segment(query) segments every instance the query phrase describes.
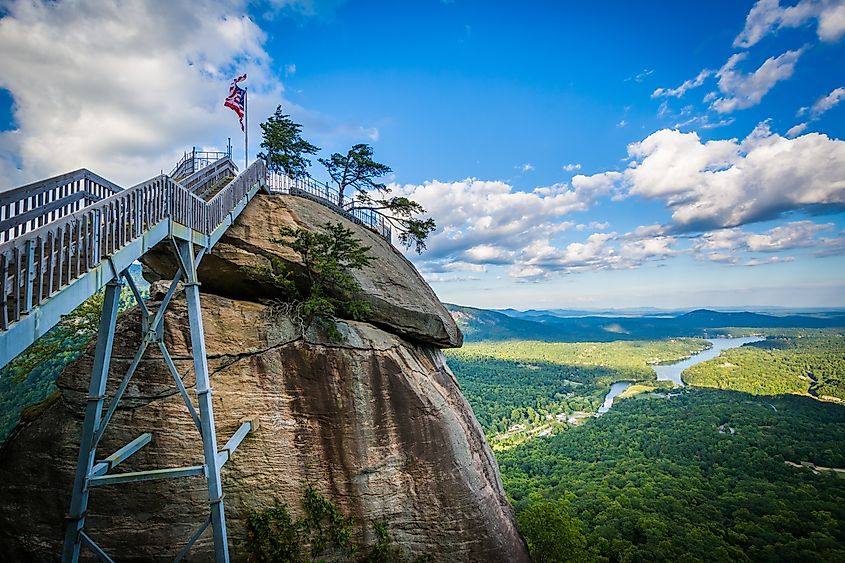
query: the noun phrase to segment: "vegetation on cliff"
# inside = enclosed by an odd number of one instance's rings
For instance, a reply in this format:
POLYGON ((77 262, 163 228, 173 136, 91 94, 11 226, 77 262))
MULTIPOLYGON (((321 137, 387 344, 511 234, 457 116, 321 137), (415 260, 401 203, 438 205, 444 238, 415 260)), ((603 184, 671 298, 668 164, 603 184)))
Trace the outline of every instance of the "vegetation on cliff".
MULTIPOLYGON (((417 202, 402 196, 390 196, 391 188, 379 179, 392 171, 388 165, 375 161, 372 147, 366 144, 359 143, 352 146, 345 154, 334 152, 327 158, 318 159, 338 189, 336 205, 345 209, 351 205, 356 209, 378 212, 396 230, 400 244, 419 253, 425 249, 427 237, 436 229, 436 223, 432 218, 419 217, 427 211, 417 202), (347 190, 354 190, 352 202, 346 200, 347 190)), ((302 126, 294 121, 278 106, 274 114, 261 124, 263 135, 261 146, 264 151, 257 156, 266 160, 270 170, 282 172, 293 178, 309 177, 310 160, 305 155, 316 154, 319 148, 303 139, 301 135, 302 126)))
POLYGON ((371 523, 375 538, 373 545, 361 545, 354 540, 355 518, 344 515, 335 503, 318 493, 312 484, 307 484, 301 499, 302 516, 296 519, 292 516, 286 503, 278 501, 268 508, 246 508, 243 516, 246 527, 246 539, 242 544, 250 555, 250 559, 258 563, 308 563, 314 561, 323 561, 326 556, 362 563, 422 563, 431 559, 425 555, 411 559, 406 557, 402 548, 394 544, 387 522, 379 520, 371 523))
POLYGON ((352 231, 339 223, 325 223, 319 232, 299 228, 281 227, 279 237, 272 242, 290 249, 298 255, 302 264, 301 273, 287 266, 279 258, 271 257, 267 266, 246 268, 249 275, 259 280, 276 286, 284 296, 278 301, 291 305, 284 308, 284 312, 293 318, 300 320, 303 332, 317 319, 336 339, 340 336, 332 319, 337 316, 359 320, 365 320, 371 312, 371 306, 361 298, 362 288, 350 271, 363 269, 373 258, 367 253, 371 248, 361 244, 352 231))

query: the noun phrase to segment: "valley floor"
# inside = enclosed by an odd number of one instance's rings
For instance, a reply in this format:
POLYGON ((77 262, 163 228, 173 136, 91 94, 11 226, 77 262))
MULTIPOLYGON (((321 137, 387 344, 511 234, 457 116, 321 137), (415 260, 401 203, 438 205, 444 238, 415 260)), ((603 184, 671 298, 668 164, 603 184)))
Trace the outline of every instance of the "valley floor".
MULTIPOLYGON (((597 343, 560 343, 513 341, 474 343, 447 356, 496 453, 505 485, 531 545, 532 521, 540 514, 544 534, 558 535, 550 560, 611 561, 845 561, 845 473, 837 469, 845 467, 845 407, 835 403, 845 396, 845 334, 834 329, 780 329, 767 331, 767 340, 727 351, 684 372, 687 389, 672 391, 669 382, 658 382, 648 364, 676 360, 702 349, 702 339, 597 343), (604 417, 593 417, 612 382, 634 381, 604 417)), ((734 335, 749 334, 737 328, 734 335)))

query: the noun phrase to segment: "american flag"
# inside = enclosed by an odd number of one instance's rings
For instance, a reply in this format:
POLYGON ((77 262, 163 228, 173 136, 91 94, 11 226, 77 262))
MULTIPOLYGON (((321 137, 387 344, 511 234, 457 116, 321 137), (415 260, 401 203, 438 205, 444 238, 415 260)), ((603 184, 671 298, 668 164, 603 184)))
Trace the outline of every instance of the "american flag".
POLYGON ((244 130, 244 126, 243 119, 244 119, 246 90, 237 86, 238 83, 246 79, 248 75, 244 74, 234 79, 230 87, 229 94, 224 103, 224 106, 230 108, 238 115, 242 131, 244 130))

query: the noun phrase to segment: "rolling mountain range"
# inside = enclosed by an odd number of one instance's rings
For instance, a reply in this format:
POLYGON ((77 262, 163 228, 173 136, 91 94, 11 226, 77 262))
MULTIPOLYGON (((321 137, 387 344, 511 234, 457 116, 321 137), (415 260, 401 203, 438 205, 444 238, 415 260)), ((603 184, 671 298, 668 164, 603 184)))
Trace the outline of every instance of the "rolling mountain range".
POLYGON ((468 341, 524 339, 567 342, 588 341, 636 340, 672 337, 702 337, 723 334, 719 329, 734 327, 767 329, 772 328, 820 328, 845 327, 845 313, 822 316, 794 315, 778 316, 747 312, 721 312, 703 309, 673 316, 577 316, 560 316, 558 312, 533 310, 525 313, 509 310, 507 314, 497 311, 447 304, 447 308, 455 319, 468 341))

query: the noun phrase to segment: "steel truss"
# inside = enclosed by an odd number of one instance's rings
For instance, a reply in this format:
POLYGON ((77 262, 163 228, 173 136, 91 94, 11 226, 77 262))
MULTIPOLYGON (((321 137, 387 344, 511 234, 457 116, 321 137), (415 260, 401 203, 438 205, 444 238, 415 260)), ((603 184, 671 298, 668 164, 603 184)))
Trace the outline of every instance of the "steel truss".
POLYGON ((221 469, 247 435, 257 429, 255 421, 244 421, 223 448, 218 452, 201 311, 199 286, 196 269, 206 250, 202 248, 195 255, 192 242, 170 236, 170 240, 177 260, 178 268, 156 313, 149 310, 128 270, 117 272, 113 280, 106 284, 103 307, 86 405, 70 508, 67 517, 62 556, 63 563, 77 563, 82 545, 87 547, 103 562, 113 561, 86 532, 85 527, 90 489, 96 487, 180 477, 204 476, 207 482, 209 513, 173 561, 181 561, 209 526, 212 530, 216 563, 229 562, 229 557, 221 478, 221 469), (202 440, 204 461, 203 465, 120 473, 112 473, 112 469, 151 442, 151 433, 144 433, 105 458, 97 460, 97 448, 144 354, 149 346, 157 346, 202 440), (141 342, 132 362, 103 414, 121 290, 125 284, 129 287, 141 312, 141 342), (195 409, 163 339, 164 315, 181 281, 183 286, 187 307, 196 386, 195 390, 199 412, 195 409))

